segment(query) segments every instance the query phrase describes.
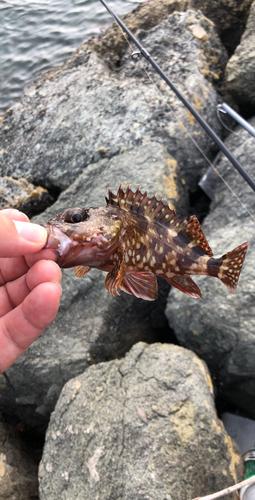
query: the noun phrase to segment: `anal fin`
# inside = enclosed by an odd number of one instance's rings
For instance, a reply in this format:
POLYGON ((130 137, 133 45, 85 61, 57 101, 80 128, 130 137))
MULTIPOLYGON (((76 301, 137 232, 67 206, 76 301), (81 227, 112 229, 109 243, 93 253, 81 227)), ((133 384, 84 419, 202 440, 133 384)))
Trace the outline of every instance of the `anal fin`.
POLYGON ((194 281, 188 276, 174 276, 174 278, 168 278, 164 277, 168 283, 181 291, 186 294, 194 298, 198 298, 202 299, 202 296, 200 291, 198 287, 194 281))
POLYGON ((89 266, 85 266, 79 265, 81 266, 74 267, 76 277, 80 278, 81 277, 83 276, 90 271, 91 268, 89 266))

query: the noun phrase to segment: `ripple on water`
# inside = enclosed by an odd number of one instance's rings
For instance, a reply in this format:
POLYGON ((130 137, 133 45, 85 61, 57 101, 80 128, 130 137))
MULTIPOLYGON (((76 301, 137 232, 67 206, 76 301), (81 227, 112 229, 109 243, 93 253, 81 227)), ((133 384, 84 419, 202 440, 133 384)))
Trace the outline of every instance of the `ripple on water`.
MULTIPOLYGON (((41 0, 0 0, 0 116, 19 99, 25 86, 36 78, 39 73, 53 66, 62 64, 81 43, 90 37, 99 33, 102 26, 108 26, 112 21, 108 13, 99 0, 44 0, 43 4, 41 0)), ((134 8, 145 0, 113 0, 108 2, 118 15, 123 15, 134 8)))

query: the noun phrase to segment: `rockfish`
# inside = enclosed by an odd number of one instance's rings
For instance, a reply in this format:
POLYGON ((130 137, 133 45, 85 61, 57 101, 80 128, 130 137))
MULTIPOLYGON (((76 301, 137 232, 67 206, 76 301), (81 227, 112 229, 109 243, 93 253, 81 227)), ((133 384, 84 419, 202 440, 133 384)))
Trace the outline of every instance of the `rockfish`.
POLYGON ((142 299, 151 301, 157 298, 157 276, 161 276, 171 285, 194 298, 202 298, 200 290, 190 276, 195 275, 206 275, 219 278, 234 294, 248 246, 246 242, 219 258, 213 258, 213 253, 205 237, 199 222, 195 215, 182 219, 167 205, 153 197, 149 198, 146 191, 143 195, 139 188, 134 192, 128 187, 124 193, 121 185, 116 196, 109 190, 109 197, 106 201, 106 206, 97 208, 68 208, 48 221, 44 226, 48 232, 47 248, 54 249, 58 257, 58 265, 63 268, 76 267, 75 275, 81 277, 93 267, 107 272, 105 284, 110 294, 117 293, 121 290, 142 299))

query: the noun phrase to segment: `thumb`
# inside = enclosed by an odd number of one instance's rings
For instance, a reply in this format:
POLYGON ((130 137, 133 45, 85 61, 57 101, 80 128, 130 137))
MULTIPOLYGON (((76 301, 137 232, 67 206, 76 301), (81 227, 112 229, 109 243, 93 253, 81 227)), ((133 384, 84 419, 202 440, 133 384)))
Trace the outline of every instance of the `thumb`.
POLYGON ((39 225, 28 222, 12 220, 11 218, 7 217, 0 213, 0 257, 14 257, 36 252, 42 249, 46 243, 47 237, 47 233, 46 229, 39 225))

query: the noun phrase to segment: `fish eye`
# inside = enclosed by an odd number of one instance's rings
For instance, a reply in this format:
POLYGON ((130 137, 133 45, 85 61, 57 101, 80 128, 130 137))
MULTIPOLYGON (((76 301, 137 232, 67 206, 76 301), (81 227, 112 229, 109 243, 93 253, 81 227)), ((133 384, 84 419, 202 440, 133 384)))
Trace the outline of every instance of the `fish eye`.
POLYGON ((74 214, 71 218, 72 222, 77 223, 81 222, 83 219, 82 214, 78 213, 74 214))
POLYGON ((73 208, 66 213, 65 218, 65 222, 72 223, 78 223, 83 221, 87 219, 88 217, 87 211, 86 211, 82 208, 73 208))

